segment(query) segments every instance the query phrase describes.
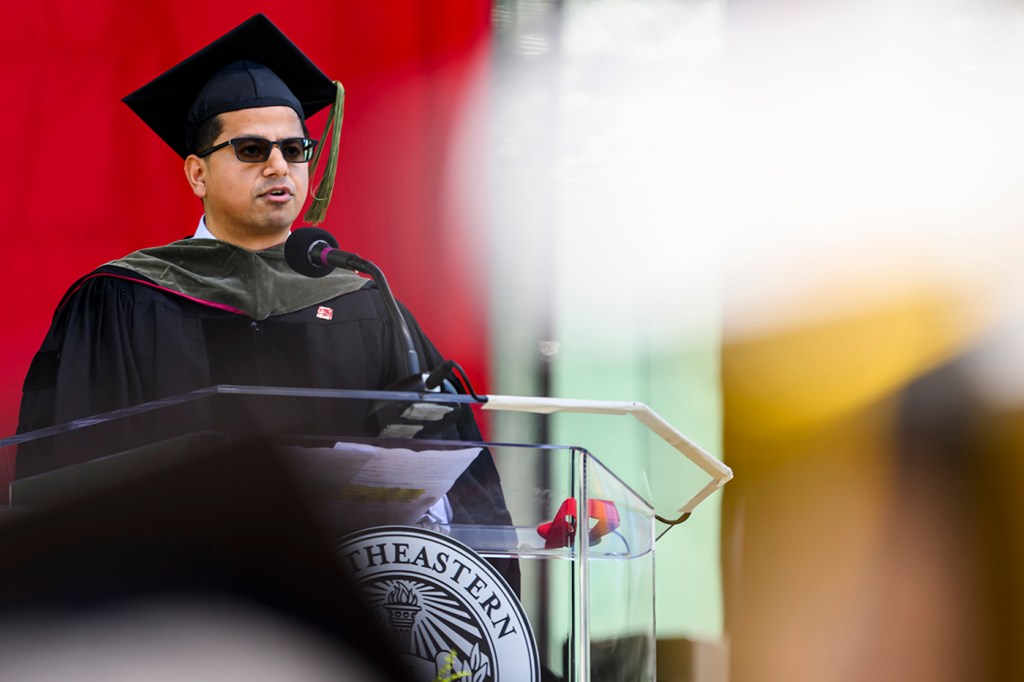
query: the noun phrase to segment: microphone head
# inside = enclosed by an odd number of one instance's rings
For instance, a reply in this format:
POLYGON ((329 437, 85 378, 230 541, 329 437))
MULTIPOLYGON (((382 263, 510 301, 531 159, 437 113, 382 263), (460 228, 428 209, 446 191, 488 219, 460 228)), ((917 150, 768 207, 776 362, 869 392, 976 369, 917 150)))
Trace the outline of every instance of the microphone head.
POLYGON ((334 266, 322 264, 319 258, 314 256, 313 251, 316 247, 320 246, 318 253, 325 247, 338 248, 338 242, 332 234, 323 229, 310 227, 303 227, 292 231, 285 244, 285 260, 292 269, 301 274, 311 277, 321 277, 325 276, 334 270, 334 266))

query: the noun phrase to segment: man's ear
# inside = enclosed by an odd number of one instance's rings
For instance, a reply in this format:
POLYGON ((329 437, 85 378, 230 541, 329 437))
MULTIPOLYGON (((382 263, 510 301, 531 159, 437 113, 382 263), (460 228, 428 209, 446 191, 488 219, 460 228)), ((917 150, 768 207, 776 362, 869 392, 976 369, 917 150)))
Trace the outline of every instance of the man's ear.
POLYGON ((206 197, 207 189, 206 181, 207 173, 206 163, 194 154, 189 156, 185 159, 184 166, 184 170, 189 183, 195 196, 202 198, 206 197))

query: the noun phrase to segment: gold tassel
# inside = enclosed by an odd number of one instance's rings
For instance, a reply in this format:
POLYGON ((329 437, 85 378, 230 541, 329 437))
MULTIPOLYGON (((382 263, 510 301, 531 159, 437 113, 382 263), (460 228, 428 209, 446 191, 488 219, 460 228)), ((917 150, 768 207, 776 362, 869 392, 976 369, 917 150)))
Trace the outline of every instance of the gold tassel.
MULTIPOLYGON (((313 200, 303 218, 305 222, 311 225, 318 225, 323 222, 333 191, 337 167, 338 146, 341 133, 345 93, 343 85, 338 81, 334 81, 337 91, 335 100, 331 107, 329 118, 323 133, 323 142, 330 134, 330 148, 326 166, 320 182, 312 192, 313 200)), ((317 148, 310 170, 310 181, 314 178, 319 165, 321 155, 326 145, 321 143, 317 148)))

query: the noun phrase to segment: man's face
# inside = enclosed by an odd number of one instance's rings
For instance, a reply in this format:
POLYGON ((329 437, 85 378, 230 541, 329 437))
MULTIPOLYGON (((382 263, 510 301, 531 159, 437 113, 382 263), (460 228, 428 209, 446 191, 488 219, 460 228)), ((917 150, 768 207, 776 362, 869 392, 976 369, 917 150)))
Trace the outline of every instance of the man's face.
MULTIPOLYGON (((309 163, 287 163, 276 145, 267 161, 256 163, 241 162, 237 159, 232 146, 228 146, 209 155, 186 168, 194 193, 203 199, 207 225, 216 236, 229 241, 269 239, 285 239, 288 230, 297 217, 307 196, 309 163)), ((238 137, 260 137, 271 140, 305 136, 296 111, 284 106, 245 109, 221 114, 224 129, 213 145, 238 137)))

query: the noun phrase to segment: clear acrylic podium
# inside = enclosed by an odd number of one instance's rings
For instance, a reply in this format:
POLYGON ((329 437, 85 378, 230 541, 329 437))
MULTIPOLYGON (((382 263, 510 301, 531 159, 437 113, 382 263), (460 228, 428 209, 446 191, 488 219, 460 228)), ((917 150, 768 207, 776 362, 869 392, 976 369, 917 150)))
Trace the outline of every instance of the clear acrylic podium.
MULTIPOLYGON (((412 405, 473 409, 480 406, 468 395, 229 386, 216 386, 0 440, 1 455, 16 447, 18 477, 11 485, 11 507, 29 507, 103 483, 129 478, 135 469, 158 466, 191 449, 262 436, 289 451, 328 453, 336 443, 429 451, 424 458, 477 445, 488 449, 501 476, 501 491, 513 522, 430 522, 432 528, 464 544, 486 559, 516 559, 522 575, 521 601, 534 633, 541 668, 564 680, 651 680, 655 679, 654 509, 584 447, 528 443, 472 443, 440 440, 379 438, 366 416, 381 406, 412 405)), ((634 415, 708 472, 713 480, 681 510, 685 513, 732 477, 729 469, 688 441, 643 405, 491 396, 485 408, 545 413, 565 410, 634 415)), ((296 474, 308 487, 310 504, 322 513, 325 526, 338 536, 364 528, 397 523, 398 501, 366 514, 337 513, 337 492, 307 467, 296 474)), ((490 504, 479 500, 461 500, 459 505, 490 504)))

